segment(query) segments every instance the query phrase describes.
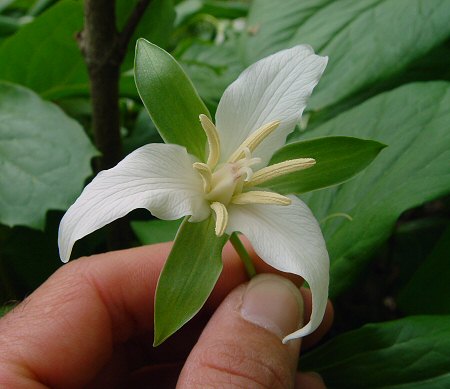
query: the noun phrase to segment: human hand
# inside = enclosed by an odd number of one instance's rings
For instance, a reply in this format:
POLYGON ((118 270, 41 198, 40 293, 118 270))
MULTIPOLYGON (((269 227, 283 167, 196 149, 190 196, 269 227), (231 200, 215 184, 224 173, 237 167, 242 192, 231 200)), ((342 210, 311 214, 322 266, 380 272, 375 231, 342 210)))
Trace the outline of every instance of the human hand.
MULTIPOLYGON (((0 387, 9 389, 76 388, 171 388, 177 384, 179 388, 225 387, 266 388, 295 388, 317 389, 325 387, 319 376, 296 373, 301 340, 292 341, 285 345, 281 344, 281 338, 299 327, 299 321, 306 321, 311 309, 310 295, 307 290, 302 290, 303 300, 295 284, 300 286, 301 280, 290 274, 291 282, 278 276, 265 274, 255 277, 247 286, 243 266, 231 247, 227 245, 224 250, 224 269, 214 290, 201 312, 184 327, 157 349, 152 347, 153 315, 153 300, 158 277, 170 250, 171 244, 160 244, 83 258, 62 267, 22 303, 0 320, 0 387)), ((315 333, 303 340, 303 347, 316 341, 328 330, 332 320, 332 308, 329 304, 323 323, 315 333)), ((258 272, 276 272, 261 261, 252 252, 258 272)))

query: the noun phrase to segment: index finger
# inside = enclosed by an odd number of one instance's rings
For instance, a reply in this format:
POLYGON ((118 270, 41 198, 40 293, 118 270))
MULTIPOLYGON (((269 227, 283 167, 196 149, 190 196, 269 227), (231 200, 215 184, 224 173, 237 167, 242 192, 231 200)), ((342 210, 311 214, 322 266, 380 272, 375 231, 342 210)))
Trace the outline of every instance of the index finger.
MULTIPOLYGON (((110 358, 116 345, 125 342, 136 334, 148 333, 150 339, 153 326, 153 301, 158 277, 171 248, 171 243, 155 245, 108 253, 80 259, 62 267, 24 302, 0 321, 0 354, 7 371, 21 370, 21 377, 33 381, 35 376, 52 387, 76 388, 84 385, 91 380, 110 358)), ((213 310, 232 289, 247 279, 244 269, 237 255, 229 245, 224 250, 224 270, 205 308, 213 310)))

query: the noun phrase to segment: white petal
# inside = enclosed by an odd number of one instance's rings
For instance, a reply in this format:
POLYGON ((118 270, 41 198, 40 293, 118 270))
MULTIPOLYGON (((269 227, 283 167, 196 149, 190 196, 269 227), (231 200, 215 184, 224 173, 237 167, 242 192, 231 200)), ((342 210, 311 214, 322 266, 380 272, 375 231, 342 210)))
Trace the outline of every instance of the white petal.
POLYGON ((257 62, 248 68, 226 89, 219 103, 216 115, 216 125, 220 135, 221 145, 221 162, 225 161, 249 135, 263 125, 273 121, 280 120, 282 125, 262 143, 253 155, 263 159, 261 166, 265 166, 274 152, 284 144, 287 136, 299 121, 306 104, 307 99, 318 82, 326 66, 328 58, 315 55, 313 49, 307 45, 300 45, 289 49, 281 51, 257 62))
POLYGON ((196 161, 187 152, 185 148, 177 145, 155 144, 149 144, 138 149, 129 155, 114 168, 100 172, 84 190, 80 196, 64 215, 59 228, 59 241, 60 257, 64 262, 68 262, 74 242, 92 232, 138 208, 146 208, 155 216, 162 219, 173 220, 188 215, 193 215, 191 221, 198 221, 207 217, 211 213, 208 204, 203 197, 202 181, 199 174, 194 171, 191 164, 196 161))
POLYGON ((310 321, 304 327, 285 337, 284 342, 289 340, 307 335, 314 331, 322 321, 328 299, 329 269, 329 259, 324 240, 319 225, 309 209, 304 203, 294 196, 289 196, 292 200, 292 204, 288 206, 255 204, 249 205, 233 205, 229 207, 229 221, 226 233, 230 234, 234 231, 240 231, 249 239, 258 255, 266 262, 276 269, 300 275, 308 282, 312 293, 312 313, 310 321))

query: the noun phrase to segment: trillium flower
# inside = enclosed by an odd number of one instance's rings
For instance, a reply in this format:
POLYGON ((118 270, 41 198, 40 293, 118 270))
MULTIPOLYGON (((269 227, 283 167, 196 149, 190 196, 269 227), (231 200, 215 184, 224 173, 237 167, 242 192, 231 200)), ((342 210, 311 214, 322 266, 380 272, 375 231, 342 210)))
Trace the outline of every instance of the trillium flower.
POLYGON ((113 168, 99 173, 62 218, 59 233, 60 258, 67 263, 75 241, 138 208, 146 208, 159 219, 174 220, 187 215, 193 224, 214 215, 216 235, 243 233, 263 260, 276 269, 300 275, 307 281, 312 292, 312 314, 309 322, 302 328, 287 336, 284 341, 307 335, 316 329, 323 317, 328 295, 329 260, 324 240, 318 224, 308 207, 294 195, 285 196, 265 189, 266 181, 315 165, 313 158, 295 159, 267 166, 275 151, 284 145, 287 136, 299 121, 308 99, 326 66, 327 58, 315 55, 311 47, 300 45, 267 57, 250 66, 225 91, 218 106, 214 124, 205 113, 199 119, 206 134, 207 160, 202 161, 189 154, 183 146, 172 144, 150 144, 137 149, 113 168))

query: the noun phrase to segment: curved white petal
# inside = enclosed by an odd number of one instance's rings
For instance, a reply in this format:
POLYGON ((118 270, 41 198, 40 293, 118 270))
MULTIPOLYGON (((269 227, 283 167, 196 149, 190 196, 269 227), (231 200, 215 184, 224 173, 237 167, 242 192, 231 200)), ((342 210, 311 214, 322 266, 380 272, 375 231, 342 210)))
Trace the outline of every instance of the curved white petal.
POLYGON ((309 209, 304 203, 294 196, 289 196, 293 202, 290 206, 250 204, 252 205, 233 205, 229 207, 229 221, 226 233, 230 234, 234 231, 240 231, 249 239, 258 255, 267 263, 279 270, 300 275, 308 282, 312 293, 312 313, 310 321, 304 327, 285 337, 284 342, 289 340, 307 335, 314 331, 322 321, 328 299, 329 269, 329 259, 324 240, 319 225, 309 209))
POLYGON ((198 221, 207 217, 211 213, 208 204, 204 199, 201 177, 192 167, 194 160, 183 147, 177 145, 155 144, 149 144, 138 149, 129 155, 114 168, 100 172, 84 190, 80 196, 65 214, 60 224, 58 240, 61 259, 65 262, 69 261, 70 254, 75 241, 138 208, 146 208, 155 216, 162 219, 173 220, 188 215, 192 215, 191 220, 198 221))
POLYGON ((257 149, 254 156, 263 158, 261 166, 265 166, 274 152, 284 144, 287 136, 299 121, 306 104, 307 99, 318 82, 326 66, 328 58, 315 55, 313 49, 307 45, 301 45, 278 52, 255 63, 248 68, 226 89, 219 103, 216 115, 216 125, 220 135, 221 145, 221 162, 225 161, 249 135, 263 125, 276 120, 280 120, 282 124, 257 149))

